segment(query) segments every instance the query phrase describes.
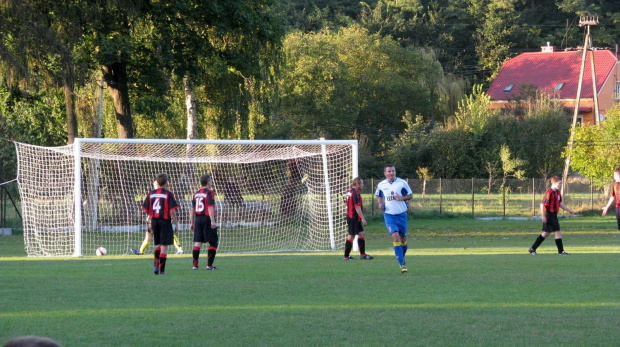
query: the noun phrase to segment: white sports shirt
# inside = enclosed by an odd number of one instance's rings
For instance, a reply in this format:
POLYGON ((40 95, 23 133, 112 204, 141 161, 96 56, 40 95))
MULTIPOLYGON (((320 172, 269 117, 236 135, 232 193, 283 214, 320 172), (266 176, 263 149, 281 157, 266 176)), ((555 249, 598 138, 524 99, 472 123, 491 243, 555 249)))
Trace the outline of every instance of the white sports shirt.
POLYGON ((394 181, 390 182, 387 179, 382 181, 378 184, 375 196, 383 198, 384 209, 384 213, 393 215, 397 215, 407 211, 408 205, 407 201, 401 201, 395 200, 395 195, 403 196, 412 194, 412 191, 405 180, 396 177, 394 181))

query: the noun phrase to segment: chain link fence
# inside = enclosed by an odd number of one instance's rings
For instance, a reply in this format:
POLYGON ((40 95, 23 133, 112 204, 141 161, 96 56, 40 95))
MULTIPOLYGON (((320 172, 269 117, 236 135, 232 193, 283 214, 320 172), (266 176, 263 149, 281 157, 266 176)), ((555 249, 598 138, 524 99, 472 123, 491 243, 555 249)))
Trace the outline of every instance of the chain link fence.
MULTIPOLYGON (((448 215, 482 218, 530 217, 541 214, 539 205, 543 195, 550 185, 547 179, 507 179, 504 186, 502 180, 474 179, 407 179, 414 194, 409 204, 409 213, 415 216, 448 215)), ((611 180, 602 187, 596 186, 590 179, 580 178, 570 178, 565 186, 564 203, 578 213, 599 210, 606 204, 612 184, 611 180)), ((16 180, 0 184, 0 229, 22 230, 21 202, 16 180)), ((364 179, 365 187, 362 191, 364 202, 364 211, 367 216, 380 216, 382 212, 378 208, 374 195, 379 179, 364 179)))
MULTIPOLYGON (((409 213, 413 215, 448 215, 467 216, 472 218, 501 217, 531 217, 540 214, 540 203, 544 193, 551 186, 547 179, 508 179, 504 182, 500 179, 496 180, 480 179, 406 179, 413 192, 413 197, 409 204, 409 213)), ((596 187, 589 178, 569 178, 565 186, 564 204, 578 213, 601 209, 606 203, 609 197, 609 191, 613 183, 611 179, 604 187, 596 187)), ((367 215, 380 215, 374 193, 378 183, 382 180, 374 179, 367 179, 362 193, 364 200, 364 210, 367 215)))

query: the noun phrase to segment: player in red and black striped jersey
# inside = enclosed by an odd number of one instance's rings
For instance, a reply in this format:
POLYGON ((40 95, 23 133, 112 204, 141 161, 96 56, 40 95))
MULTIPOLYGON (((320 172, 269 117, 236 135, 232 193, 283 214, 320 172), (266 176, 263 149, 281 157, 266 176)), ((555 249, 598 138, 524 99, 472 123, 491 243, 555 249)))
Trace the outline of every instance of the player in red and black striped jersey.
POLYGON ((557 216, 560 208, 565 210, 574 215, 574 211, 568 208, 564 205, 560 191, 562 181, 560 177, 555 176, 551 178, 551 188, 546 191, 540 205, 542 218, 542 232, 529 250, 529 254, 536 255, 536 250, 545 239, 549 236, 551 232, 555 232, 555 242, 558 250, 558 254, 563 255, 569 255, 563 249, 562 235, 559 222, 557 216))
POLYGON ((353 241, 356 235, 358 236, 358 243, 360 254, 360 259, 373 259, 374 257, 365 253, 365 235, 364 228, 367 224, 363 214, 363 206, 360 191, 364 186, 363 180, 357 176, 352 182, 352 186, 348 191, 346 195, 345 203, 347 206, 347 213, 348 235, 345 244, 344 260, 350 260, 355 259, 349 255, 353 245, 353 241))
MULTIPOLYGON (((142 255, 145 253, 146 249, 150 243, 153 235, 151 227, 150 217, 147 217, 148 228, 145 234, 145 237, 139 249, 132 248, 131 251, 136 255, 142 255)), ((176 254, 184 254, 181 243, 175 233, 173 236, 173 242, 177 250, 176 254)), ((156 178, 153 182, 153 189, 155 190, 159 188, 156 178)))
POLYGON ((614 180, 614 184, 612 188, 612 193, 607 204, 603 209, 602 216, 605 216, 613 203, 615 202, 615 208, 618 230, 620 230, 620 167, 618 167, 613 171, 614 180))
POLYGON ((167 257, 167 247, 173 243, 173 235, 174 233, 171 221, 173 221, 177 231, 179 228, 178 220, 176 216, 176 211, 179 207, 173 193, 166 189, 168 184, 169 179, 167 174, 162 173, 157 176, 157 181, 159 188, 149 192, 143 203, 142 208, 149 216, 155 244, 154 259, 154 273, 165 275, 165 268, 167 257))
POLYGON ((194 195, 192 202, 192 208, 190 212, 191 229, 194 233, 194 245, 192 254, 193 258, 193 270, 199 270, 198 260, 201 248, 203 243, 208 242, 209 244, 207 255, 207 270, 218 270, 213 265, 214 259, 216 255, 219 239, 217 229, 215 211, 215 205, 214 192, 210 189, 212 180, 210 175, 203 175, 200 179, 201 188, 194 195))

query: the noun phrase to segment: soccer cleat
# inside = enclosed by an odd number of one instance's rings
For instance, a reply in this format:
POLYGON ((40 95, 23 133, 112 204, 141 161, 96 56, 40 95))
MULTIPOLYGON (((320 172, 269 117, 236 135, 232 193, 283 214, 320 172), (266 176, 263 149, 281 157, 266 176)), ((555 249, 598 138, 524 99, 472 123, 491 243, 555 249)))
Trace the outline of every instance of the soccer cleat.
POLYGON ((401 265, 400 267, 402 275, 403 274, 407 273, 408 270, 407 269, 406 265, 401 265))
POLYGON ((184 254, 184 252, 182 249, 178 251, 174 254, 180 255, 184 254))
POLYGON ((134 249, 132 247, 131 252, 136 255, 140 255, 141 253, 138 251, 140 250, 134 249))
POLYGON ((342 259, 347 260, 353 260, 356 259, 350 256, 346 256, 342 259))
POLYGON ((160 275, 166 275, 166 272, 160 272, 160 275))
POLYGON ((531 248, 527 251, 532 255, 536 255, 536 251, 533 249, 531 248))
POLYGON ((360 255, 360 259, 364 260, 365 259, 369 259, 367 260, 374 259, 374 257, 370 255, 366 254, 361 256, 360 255))
POLYGON ((200 268, 196 267, 193 267, 192 270, 197 270, 200 268))
POLYGON ((206 270, 218 270, 218 268, 213 266, 208 266, 207 265, 206 270))
POLYGON ((559 252, 559 255, 566 256, 566 255, 570 255, 570 254, 564 251, 563 250, 560 254, 559 252))
POLYGON ((154 267, 154 270, 153 271, 155 275, 158 275, 160 272, 158 267, 154 267))

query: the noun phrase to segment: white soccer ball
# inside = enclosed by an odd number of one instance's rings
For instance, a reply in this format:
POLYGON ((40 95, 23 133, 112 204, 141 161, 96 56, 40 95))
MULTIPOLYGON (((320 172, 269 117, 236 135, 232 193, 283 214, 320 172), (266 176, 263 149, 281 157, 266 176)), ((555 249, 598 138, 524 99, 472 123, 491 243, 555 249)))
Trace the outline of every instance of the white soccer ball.
POLYGON ((98 256, 102 256, 107 254, 107 252, 106 248, 102 247, 98 247, 96 250, 96 255, 98 256))

